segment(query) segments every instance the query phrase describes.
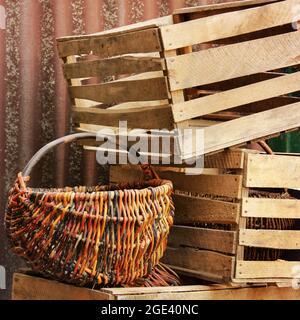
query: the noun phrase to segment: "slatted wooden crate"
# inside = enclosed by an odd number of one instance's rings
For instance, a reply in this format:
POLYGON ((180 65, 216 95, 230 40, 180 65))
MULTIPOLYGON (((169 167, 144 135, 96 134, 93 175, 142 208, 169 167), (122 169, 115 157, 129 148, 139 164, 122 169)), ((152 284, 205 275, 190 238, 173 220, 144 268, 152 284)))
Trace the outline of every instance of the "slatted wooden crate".
POLYGON ((289 287, 263 286, 246 286, 220 285, 186 285, 175 287, 134 288, 107 288, 100 290, 94 290, 65 284, 19 273, 15 273, 14 277, 12 295, 12 300, 237 300, 270 300, 274 299, 287 300, 300 300, 300 291, 289 287))
MULTIPOLYGON (((299 0, 273 1, 259 0, 257 1, 244 1, 176 10, 173 15, 140 24, 92 35, 58 39, 58 52, 65 62, 64 71, 70 85, 70 94, 74 101, 73 119, 80 130, 96 131, 99 125, 118 127, 119 120, 128 120, 128 128, 162 129, 204 128, 204 150, 205 154, 300 127, 300 100, 287 95, 300 90, 298 65, 300 61, 300 33, 295 22, 299 19, 299 0), (285 74, 283 68, 294 66, 292 74, 285 74)), ((191 151, 185 151, 180 141, 175 139, 179 149, 174 151, 184 159, 193 158, 201 152, 195 144, 191 151)))
MULTIPOLYGON (((300 157, 289 155, 269 155, 247 150, 235 149, 205 157, 205 164, 206 168, 203 174, 197 174, 194 169, 194 175, 187 175, 183 172, 192 169, 160 168, 158 172, 161 177, 172 180, 176 191, 174 196, 175 208, 175 224, 172 228, 168 244, 168 248, 163 261, 179 272, 208 280, 219 282, 225 281, 258 283, 263 282, 290 282, 295 278, 299 278, 300 258, 300 230, 298 221, 300 217, 300 201, 297 197, 300 192, 294 189, 300 188, 300 157), (285 193, 287 188, 290 196, 277 196, 285 193)), ((138 167, 130 166, 112 166, 110 176, 112 182, 142 179, 142 173, 138 167)))

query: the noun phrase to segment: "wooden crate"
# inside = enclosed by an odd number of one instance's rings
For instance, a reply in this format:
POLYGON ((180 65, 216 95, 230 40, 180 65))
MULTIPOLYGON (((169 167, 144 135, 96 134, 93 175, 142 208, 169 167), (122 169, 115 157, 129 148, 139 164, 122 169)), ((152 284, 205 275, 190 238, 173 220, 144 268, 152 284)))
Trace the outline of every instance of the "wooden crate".
POLYGON ((77 287, 61 283, 19 273, 15 273, 14 276, 12 296, 12 300, 233 300, 237 299, 242 300, 271 300, 275 299, 286 300, 300 300, 300 291, 288 287, 282 288, 275 286, 244 286, 222 285, 190 285, 175 287, 134 288, 108 288, 100 290, 94 290, 77 287))
MULTIPOLYGON (((175 208, 175 224, 172 228, 169 238, 167 251, 162 262, 169 264, 175 271, 204 279, 219 282, 259 283, 292 282, 293 278, 299 278, 300 258, 300 230, 298 220, 300 216, 300 201, 295 197, 300 195, 300 191, 291 189, 300 189, 300 157, 295 155, 268 155, 249 150, 234 149, 205 157, 205 164, 206 168, 202 174, 197 174, 195 169, 161 168, 157 169, 161 178, 173 181, 175 192, 174 196, 175 208), (268 261, 260 255, 256 260, 250 260, 248 252, 254 248, 256 253, 264 248, 277 251, 266 251, 272 255, 282 249, 281 254, 267 259, 277 259, 273 261, 268 261), (283 191, 287 188, 293 197, 287 198, 269 198, 264 195, 268 192, 273 196, 283 191), (248 228, 250 220, 263 218, 263 225, 268 227, 262 227, 261 220, 257 220, 255 229, 248 228), (186 175, 184 171, 193 170, 194 175, 186 175), (253 197, 254 193, 260 192, 260 198, 253 197)), ((129 166, 112 166, 109 179, 113 182, 142 179, 142 174, 139 167, 129 166)))
MULTIPOLYGON (((73 118, 79 130, 95 131, 103 126, 119 127, 119 120, 127 120, 129 128, 160 129, 191 129, 202 128, 204 132, 204 153, 208 154, 232 146, 239 145, 300 127, 300 99, 287 95, 300 90, 300 74, 297 66, 300 61, 300 34, 294 21, 298 19, 299 0, 274 1, 266 0, 251 1, 253 0, 182 9, 175 11, 173 15, 139 24, 91 35, 58 39, 58 49, 60 57, 64 59, 64 73, 70 84, 70 93, 74 103, 73 118), (283 68, 294 66, 292 74, 286 74, 283 68)), ((175 137, 177 149, 172 150, 183 159, 193 158, 203 152, 202 148, 194 144, 192 150, 185 151, 181 141, 175 137)), ((194 141, 192 136, 188 142, 194 141)))

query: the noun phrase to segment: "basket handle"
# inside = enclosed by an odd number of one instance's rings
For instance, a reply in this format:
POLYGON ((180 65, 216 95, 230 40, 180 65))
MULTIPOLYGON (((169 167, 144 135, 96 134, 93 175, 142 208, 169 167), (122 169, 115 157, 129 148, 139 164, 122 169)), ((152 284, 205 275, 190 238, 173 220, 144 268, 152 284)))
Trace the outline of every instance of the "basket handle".
POLYGON ((34 154, 34 155, 29 161, 25 167, 22 172, 23 176, 30 176, 32 171, 32 170, 45 154, 46 154, 52 149, 57 146, 61 144, 65 144, 73 142, 74 140, 78 140, 88 138, 96 138, 97 134, 95 133, 74 133, 76 134, 71 134, 57 139, 47 144, 34 154))
MULTIPOLYGON (((46 154, 52 149, 57 146, 61 144, 67 144, 77 140, 89 138, 96 138, 98 134, 94 133, 75 133, 57 139, 47 144, 34 154, 34 155, 30 160, 25 167, 22 172, 23 176, 30 176, 32 171, 32 170, 45 154, 46 154)), ((151 170, 151 175, 152 173, 153 178, 158 178, 158 176, 155 172, 153 168, 152 168, 148 165, 143 165, 141 166, 144 172, 148 171, 146 169, 151 170)), ((131 148, 131 152, 135 152, 136 151, 131 148)))

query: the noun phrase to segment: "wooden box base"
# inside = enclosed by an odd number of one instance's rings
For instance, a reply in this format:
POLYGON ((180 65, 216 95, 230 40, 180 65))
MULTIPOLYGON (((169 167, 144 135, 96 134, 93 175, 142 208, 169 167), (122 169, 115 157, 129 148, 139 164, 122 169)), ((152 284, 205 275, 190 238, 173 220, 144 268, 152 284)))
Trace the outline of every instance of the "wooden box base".
POLYGON ((135 288, 107 288, 100 290, 95 290, 73 286, 37 277, 18 273, 14 273, 12 297, 13 300, 173 300, 266 300, 271 300, 275 299, 286 300, 300 300, 300 290, 296 290, 290 287, 278 287, 274 285, 270 286, 263 285, 249 286, 246 285, 242 286, 230 284, 220 285, 190 285, 174 287, 135 288))

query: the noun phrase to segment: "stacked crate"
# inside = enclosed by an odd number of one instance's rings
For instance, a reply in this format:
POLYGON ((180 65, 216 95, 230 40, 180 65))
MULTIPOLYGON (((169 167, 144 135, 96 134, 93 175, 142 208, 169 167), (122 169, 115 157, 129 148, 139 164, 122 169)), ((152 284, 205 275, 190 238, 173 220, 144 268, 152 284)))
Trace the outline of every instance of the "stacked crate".
MULTIPOLYGON (((184 274, 216 282, 265 283, 271 283, 288 282, 292 284, 293 279, 300 278, 300 230, 298 220, 300 216, 300 157, 291 155, 268 155, 249 150, 235 149, 205 157, 206 170, 200 175, 193 169, 163 168, 156 169, 162 179, 169 179, 173 182, 175 190, 174 198, 175 206, 175 224, 172 228, 168 243, 168 248, 163 260, 175 270, 184 274)), ((112 182, 143 179, 142 171, 138 167, 130 166, 112 166, 110 176, 112 182)))
MULTIPOLYGON (((60 57, 64 59, 64 71, 70 85, 69 90, 74 103, 73 118, 79 130, 96 131, 103 126, 118 127, 120 120, 127 120, 129 128, 159 129, 163 128, 172 129, 202 128, 204 132, 204 154, 222 150, 227 147, 239 145, 300 127, 300 104, 298 98, 289 96, 289 94, 300 90, 298 65, 300 61, 300 32, 297 28, 299 0, 286 0, 284 1, 245 1, 177 10, 172 16, 146 23, 97 34, 58 39, 58 49, 60 57), (294 74, 285 74, 281 68, 294 67, 294 74)), ((178 148, 174 151, 183 159, 193 159, 203 152, 202 147, 193 144, 193 135, 187 143, 193 145, 192 150, 186 151, 180 139, 175 134, 174 139, 178 148)))

